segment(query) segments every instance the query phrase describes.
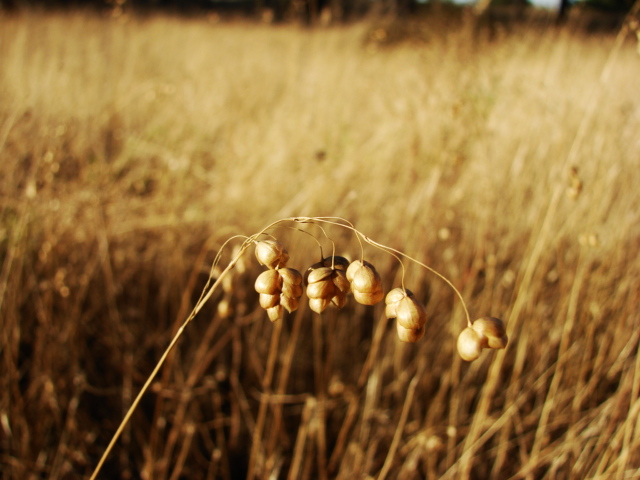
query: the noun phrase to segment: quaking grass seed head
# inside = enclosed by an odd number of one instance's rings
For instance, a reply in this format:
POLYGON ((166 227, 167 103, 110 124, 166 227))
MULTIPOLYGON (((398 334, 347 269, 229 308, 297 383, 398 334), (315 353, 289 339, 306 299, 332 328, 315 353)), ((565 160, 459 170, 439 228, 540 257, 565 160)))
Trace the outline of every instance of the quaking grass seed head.
POLYGON ((339 309, 343 308, 347 302, 347 297, 350 292, 350 284, 346 277, 345 271, 340 269, 335 269, 332 278, 333 283, 335 287, 335 294, 331 300, 334 305, 339 309))
POLYGON ((426 330, 425 326, 417 329, 409 329, 404 327, 398 322, 396 322, 396 326, 398 338, 402 341, 408 343, 414 343, 421 339, 424 335, 426 330))
POLYGON ((259 275, 256 280, 254 286, 256 291, 261 294, 278 295, 281 293, 283 283, 283 279, 278 270, 266 270, 259 275))
POLYGON ((300 298, 303 292, 303 288, 301 284, 291 284, 287 282, 283 282, 282 289, 282 294, 292 298, 300 298))
POLYGON ((283 278, 283 282, 290 285, 300 285, 302 282, 302 276, 299 271, 292 268, 288 268, 280 268, 277 270, 280 276, 283 278))
POLYGON ((275 322, 282 318, 283 312, 284 312, 284 308, 283 306, 278 304, 276 306, 266 309, 269 319, 273 322, 275 322))
POLYGON ((349 265, 349 261, 345 258, 340 256, 334 256, 332 257, 326 257, 321 261, 313 264, 305 271, 303 280, 305 284, 308 284, 308 277, 311 272, 317 269, 325 267, 331 269, 333 265, 333 270, 340 270, 346 272, 349 265))
POLYGON ((385 314, 388 319, 396 319, 397 332, 400 339, 405 342, 415 342, 424 336, 427 315, 426 310, 422 303, 416 299, 411 291, 400 288, 395 288, 389 291, 385 299, 385 314))
POLYGON ((302 276, 297 270, 290 268, 284 267, 282 268, 266 270, 259 275, 255 283, 255 288, 259 295, 259 302, 262 308, 266 310, 271 321, 277 321, 282 315, 285 309, 290 313, 296 310, 299 305, 299 299, 302 294, 302 276))
POLYGON ((501 319, 494 317, 483 317, 474 321, 471 327, 481 335, 486 338, 487 348, 496 349, 502 349, 506 347, 508 343, 508 338, 505 326, 501 319))
POLYGON ((504 324, 501 320, 495 317, 483 317, 474 321, 471 326, 464 329, 459 336, 457 344, 458 351, 462 358, 467 361, 471 361, 479 358, 482 348, 497 349, 502 349, 506 347, 508 343, 508 338, 504 324))
POLYGON ((255 254, 258 261, 261 265, 264 265, 271 269, 274 269, 280 267, 284 267, 289 259, 289 254, 282 244, 276 240, 268 239, 261 241, 257 241, 255 247, 255 254))
POLYGON ((373 265, 368 262, 361 260, 356 260, 350 264, 346 271, 346 276, 351 285, 351 290, 356 300, 360 303, 366 305, 374 305, 381 301, 384 297, 381 278, 373 265))
POLYGON ((483 337, 476 331, 470 327, 466 327, 459 335, 457 341, 457 349, 462 359, 469 362, 475 360, 480 356, 483 346, 483 337))
POLYGON ((309 306, 311 310, 319 314, 323 312, 331 303, 331 300, 326 298, 309 298, 309 306))
POLYGON ((267 309, 276 306, 280 303, 280 294, 271 294, 259 293, 259 303, 262 308, 267 309))
POLYGON ((339 309, 344 307, 347 302, 347 296, 350 291, 350 284, 346 276, 344 262, 336 261, 339 257, 328 258, 311 266, 305 274, 307 286, 306 291, 309 301, 310 308, 317 313, 321 313, 331 304, 335 305, 339 309), (331 268, 332 263, 334 268, 331 268))
POLYGON ((394 288, 388 292, 385 298, 385 314, 388 319, 392 319, 396 318, 397 314, 397 306, 399 301, 408 296, 412 298, 413 294, 410 290, 401 288, 394 288))
POLYGON ((426 310, 422 303, 413 297, 407 296, 398 302, 396 310, 396 321, 405 328, 415 330, 423 328, 425 326, 427 319, 427 315, 426 310))
POLYGON ((280 305, 290 313, 298 309, 299 303, 299 302, 298 298, 288 296, 283 293, 280 297, 280 305))

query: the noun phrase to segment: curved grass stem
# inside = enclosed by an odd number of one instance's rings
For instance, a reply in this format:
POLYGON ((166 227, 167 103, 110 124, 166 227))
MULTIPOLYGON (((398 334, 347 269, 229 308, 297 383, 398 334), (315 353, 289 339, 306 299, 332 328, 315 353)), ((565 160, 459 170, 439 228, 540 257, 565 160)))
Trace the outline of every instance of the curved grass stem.
POLYGON ((98 474, 141 400, 162 367, 169 354, 173 349, 187 326, 201 310, 216 290, 224 278, 234 267, 249 247, 255 243, 260 236, 266 234, 270 230, 286 223, 313 224, 320 228, 328 239, 332 242, 332 256, 335 257, 335 244, 328 236, 323 227, 319 224, 323 223, 345 228, 355 233, 364 255, 364 248, 363 241, 392 255, 400 262, 402 270, 402 284, 404 289, 404 279, 405 267, 401 257, 418 264, 437 276, 449 285, 457 295, 461 302, 466 316, 468 325, 471 325, 470 317, 464 300, 460 292, 446 277, 427 265, 400 251, 374 241, 355 228, 353 224, 347 220, 340 217, 292 217, 275 221, 257 233, 248 237, 239 235, 229 238, 220 248, 215 258, 210 271, 209 279, 199 299, 191 312, 179 328, 163 353, 128 410, 91 475, 90 480, 94 480, 98 474), (211 285, 210 284, 214 276, 214 270, 221 261, 222 252, 229 243, 238 238, 245 238, 238 251, 225 268, 211 285))
MULTIPOLYGON (((304 223, 308 223, 313 220, 339 226, 353 231, 356 235, 367 243, 397 257, 403 257, 421 266, 438 277, 451 287, 461 302, 466 318, 468 327, 472 325, 470 315, 463 297, 459 290, 455 287, 451 281, 442 274, 420 261, 396 249, 379 243, 373 240, 358 230, 348 221, 339 217, 317 217, 313 218, 305 217, 295 217, 288 220, 304 223)), ((403 269, 403 279, 404 277, 404 265, 400 262, 403 269)))

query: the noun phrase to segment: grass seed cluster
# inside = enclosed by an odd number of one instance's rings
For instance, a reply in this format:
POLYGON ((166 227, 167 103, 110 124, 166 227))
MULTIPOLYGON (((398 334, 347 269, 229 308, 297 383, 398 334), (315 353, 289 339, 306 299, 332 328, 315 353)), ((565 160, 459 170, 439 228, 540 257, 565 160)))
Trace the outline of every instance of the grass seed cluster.
MULTIPOLYGON (((285 310, 289 313, 296 311, 305 285, 310 309, 320 315, 329 305, 341 310, 346 304, 348 295, 353 294, 354 300, 363 305, 373 306, 385 299, 385 314, 388 320, 396 320, 397 335, 401 341, 409 343, 417 342, 424 336, 427 319, 426 307, 415 297, 412 291, 401 287, 392 288, 385 296, 380 275, 372 264, 362 259, 351 262, 341 256, 327 257, 309 267, 302 276, 299 271, 286 266, 290 256, 284 245, 275 239, 255 241, 255 256, 260 264, 269 268, 256 278, 255 289, 259 296, 260 306, 266 310, 272 322, 280 320, 285 310)), ((483 348, 504 349, 509 341, 502 320, 494 317, 483 317, 472 323, 468 317, 468 326, 459 334, 457 345, 458 353, 466 362, 478 359, 483 348)), ((337 225, 345 225, 364 239, 369 239, 353 228, 347 220, 338 219, 337 225)), ((299 218, 292 221, 322 222, 327 220, 299 218)), ((459 292, 447 281, 461 298, 459 292)), ((371 242, 380 248, 386 247, 371 242)))

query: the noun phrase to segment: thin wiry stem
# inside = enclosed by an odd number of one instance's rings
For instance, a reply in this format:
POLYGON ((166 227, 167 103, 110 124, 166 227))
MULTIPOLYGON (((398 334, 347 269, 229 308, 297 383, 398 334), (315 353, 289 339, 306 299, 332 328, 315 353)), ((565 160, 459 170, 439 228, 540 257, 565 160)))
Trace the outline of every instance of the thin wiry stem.
MULTIPOLYGON (((228 272, 235 267, 236 263, 244 254, 247 249, 252 245, 256 238, 275 225, 282 221, 281 220, 271 224, 258 233, 250 237, 246 238, 236 255, 221 273, 208 291, 203 290, 203 294, 190 314, 180 327, 163 353, 133 402, 129 408, 94 470, 89 480, 96 479, 106 459, 118 440, 144 395, 157 375, 162 366, 184 331, 186 327, 200 311, 220 284, 228 272)), ((222 250, 229 242, 231 239, 225 242, 219 252, 214 263, 213 270, 219 261, 222 250)))
MULTIPOLYGON (((290 229, 307 235, 313 239, 317 244, 320 250, 320 256, 321 260, 324 259, 324 254, 322 245, 320 242, 314 235, 307 231, 302 229, 298 228, 289 227, 290 229)), ((324 234, 324 229, 323 232, 324 234)), ((326 237, 326 232, 325 235, 326 237)))
POLYGON ((307 223, 311 220, 322 222, 339 226, 353 231, 367 243, 391 254, 392 253, 410 260, 426 269, 433 274, 437 276, 452 288, 461 302, 467 321, 468 326, 472 325, 470 316, 462 295, 452 282, 439 272, 420 261, 398 250, 379 243, 373 240, 358 230, 349 222, 339 217, 316 217, 312 219, 305 217, 295 217, 288 220, 307 223))
POLYGON ((355 233, 364 254, 363 241, 392 255, 400 262, 402 269, 402 284, 404 290, 404 264, 399 257, 403 257, 423 267, 440 278, 452 288, 459 298, 467 318, 468 326, 472 323, 463 297, 456 287, 444 276, 422 262, 400 251, 374 241, 355 228, 353 224, 347 220, 340 217, 293 217, 278 220, 270 224, 257 233, 248 237, 244 236, 234 236, 227 240, 219 250, 213 262, 208 280, 197 303, 189 315, 180 327, 163 353, 128 410, 89 479, 94 480, 99 473, 106 459, 118 440, 144 395, 187 326, 201 310, 225 277, 233 268, 249 247, 254 244, 261 235, 269 235, 268 231, 289 222, 317 225, 332 243, 332 257, 335 257, 335 243, 328 236, 325 231, 318 223, 324 223, 348 229, 355 233), (209 287, 210 283, 214 276, 214 270, 219 265, 224 248, 233 240, 239 238, 245 238, 238 252, 219 275, 213 284, 209 287))

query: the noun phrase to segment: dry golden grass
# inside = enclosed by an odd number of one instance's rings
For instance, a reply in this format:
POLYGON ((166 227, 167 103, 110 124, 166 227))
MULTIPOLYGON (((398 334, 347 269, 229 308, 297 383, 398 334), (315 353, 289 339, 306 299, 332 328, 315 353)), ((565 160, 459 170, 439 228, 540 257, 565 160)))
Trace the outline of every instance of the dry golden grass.
MULTIPOLYGON (((124 431, 101 474, 101 478, 281 478, 636 479, 640 468, 639 397, 640 185, 640 60, 633 39, 617 45, 613 36, 586 37, 566 29, 542 31, 527 26, 489 41, 468 24, 383 48, 369 44, 369 25, 317 30, 154 17, 123 22, 85 14, 0 16, 0 254, 1 379, 0 414, 0 468, 3 478, 83 478, 91 474, 123 416, 168 343, 198 299, 219 246, 232 235, 254 233, 272 221, 292 215, 336 215, 347 218, 369 237, 414 256, 446 275, 462 293, 474 317, 493 315, 505 319, 510 340, 507 350, 486 352, 470 365, 455 354, 456 335, 465 327, 465 316, 451 288, 421 268, 408 265, 405 281, 430 315, 424 338, 414 345, 399 342, 382 306, 368 307, 352 304, 317 315, 304 308, 272 325, 252 288, 260 268, 251 256, 244 257, 187 329, 124 431)), ((302 271, 320 259, 314 240, 283 228, 276 233, 291 253, 290 266, 302 271)), ((398 286, 400 271, 395 259, 372 248, 367 257, 381 274, 385 291, 398 286)), ((351 235, 329 229, 338 254, 356 258, 360 248, 351 235)))

